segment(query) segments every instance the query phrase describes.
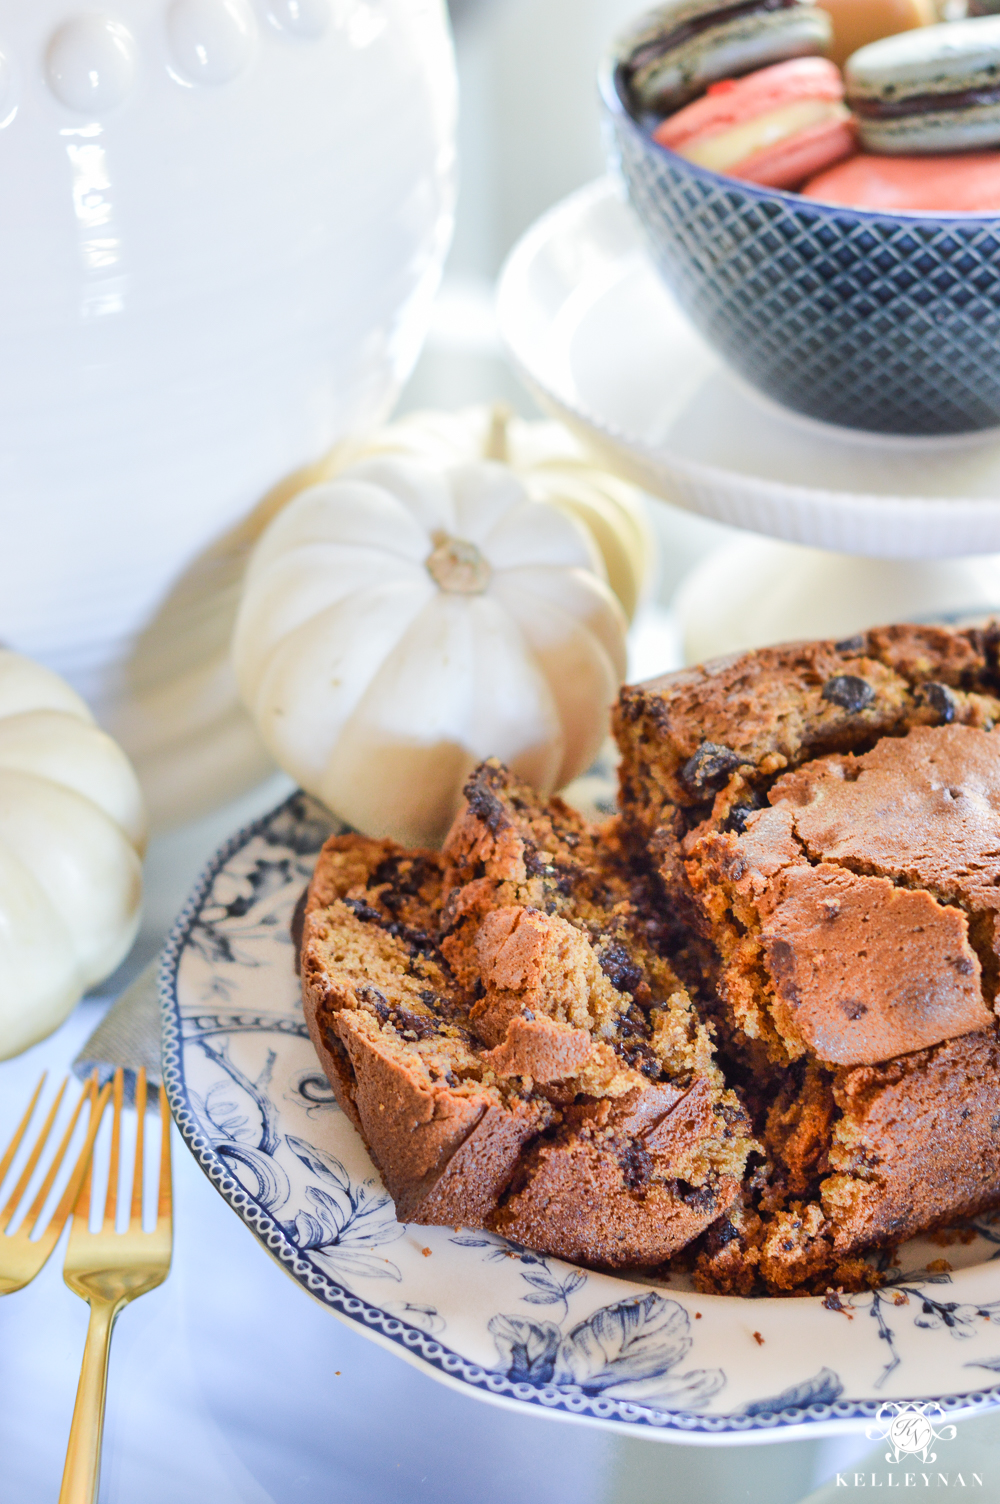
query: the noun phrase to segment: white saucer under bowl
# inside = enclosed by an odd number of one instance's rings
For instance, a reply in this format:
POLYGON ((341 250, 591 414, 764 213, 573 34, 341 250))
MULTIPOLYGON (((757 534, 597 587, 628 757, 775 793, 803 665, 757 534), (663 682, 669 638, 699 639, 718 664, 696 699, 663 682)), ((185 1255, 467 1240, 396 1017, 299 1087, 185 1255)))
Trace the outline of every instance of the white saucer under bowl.
POLYGON ((544 408, 569 425, 610 467, 662 498, 727 524, 791 541, 851 554, 900 559, 958 557, 1000 551, 1000 429, 956 437, 887 437, 827 426, 772 405, 733 376, 678 309, 645 250, 640 228, 611 179, 584 187, 544 216, 515 247, 501 275, 498 297, 499 328, 517 369, 544 408))

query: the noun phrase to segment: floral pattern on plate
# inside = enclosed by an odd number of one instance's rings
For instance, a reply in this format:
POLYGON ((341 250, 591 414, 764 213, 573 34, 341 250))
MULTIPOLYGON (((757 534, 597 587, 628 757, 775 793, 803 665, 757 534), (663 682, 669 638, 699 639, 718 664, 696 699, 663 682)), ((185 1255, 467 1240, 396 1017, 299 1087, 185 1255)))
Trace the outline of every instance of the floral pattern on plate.
POLYGON ((323 840, 337 826, 308 796, 297 794, 233 839, 209 866, 173 931, 161 968, 164 1074, 174 1116, 199 1165, 263 1245, 310 1294, 361 1330, 443 1379, 486 1397, 670 1438, 724 1441, 766 1431, 825 1433, 857 1427, 892 1399, 932 1399, 952 1416, 1000 1404, 1000 1389, 987 1382, 1000 1372, 1000 1224, 980 1217, 947 1251, 955 1269, 927 1239, 906 1245, 879 1291, 850 1297, 748 1300, 697 1294, 680 1279, 642 1280, 587 1271, 525 1250, 481 1230, 401 1226, 359 1136, 339 1109, 313 1052, 301 1008, 290 930, 291 917, 323 840))

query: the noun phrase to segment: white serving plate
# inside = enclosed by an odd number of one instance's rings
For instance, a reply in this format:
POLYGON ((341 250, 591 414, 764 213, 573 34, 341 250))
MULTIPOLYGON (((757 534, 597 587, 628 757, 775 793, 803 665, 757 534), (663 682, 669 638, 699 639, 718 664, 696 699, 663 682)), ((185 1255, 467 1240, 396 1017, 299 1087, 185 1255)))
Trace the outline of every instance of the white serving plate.
POLYGON ((286 1272, 331 1312, 440 1380, 495 1402, 663 1439, 712 1444, 827 1435, 887 1424, 896 1408, 915 1401, 934 1424, 1000 1404, 1000 1225, 980 1219, 974 1241, 943 1248, 917 1240, 903 1248, 888 1285, 876 1293, 844 1297, 842 1309, 829 1309, 820 1298, 748 1300, 695 1294, 678 1277, 668 1283, 599 1274, 529 1253, 485 1232, 399 1225, 360 1138, 336 1105, 308 1038, 294 968, 289 920, 332 822, 321 807, 299 793, 234 837, 209 866, 173 931, 161 969, 164 1075, 173 1113, 196 1159, 229 1204, 286 1272), (925 1268, 946 1253, 955 1272, 925 1268))
POLYGON ((610 178, 581 189, 543 217, 515 247, 501 275, 497 305, 500 331, 516 368, 544 408, 568 424, 610 467, 660 497, 727 524, 819 548, 892 559, 938 559, 1000 551, 1000 432, 918 439, 873 435, 824 425, 781 409, 739 382, 681 313, 646 252, 640 227, 610 178))

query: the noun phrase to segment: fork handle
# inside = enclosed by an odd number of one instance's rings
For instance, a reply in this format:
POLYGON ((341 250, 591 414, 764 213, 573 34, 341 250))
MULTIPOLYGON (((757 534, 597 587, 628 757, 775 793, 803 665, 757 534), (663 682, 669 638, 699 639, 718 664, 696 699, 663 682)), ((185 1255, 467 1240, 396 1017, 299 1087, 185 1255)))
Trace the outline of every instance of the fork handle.
POLYGON ((95 1504, 98 1490, 109 1356, 113 1324, 124 1303, 91 1298, 88 1329, 58 1504, 95 1504))

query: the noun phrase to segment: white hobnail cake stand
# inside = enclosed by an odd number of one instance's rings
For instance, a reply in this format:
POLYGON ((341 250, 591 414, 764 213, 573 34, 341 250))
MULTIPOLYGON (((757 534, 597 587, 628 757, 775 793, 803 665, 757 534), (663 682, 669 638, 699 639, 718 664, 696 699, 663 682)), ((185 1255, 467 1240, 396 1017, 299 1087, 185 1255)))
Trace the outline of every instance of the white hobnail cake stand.
POLYGON ((1000 456, 1000 430, 941 439, 882 436, 827 426, 781 409, 735 378, 679 310, 647 255, 639 225, 609 178, 577 192, 541 219, 514 249, 502 273, 498 297, 499 328, 516 367, 541 405, 568 425, 609 467, 665 500, 750 533, 694 570, 676 602, 689 661, 784 638, 848 634, 886 620, 972 616, 1000 607, 1000 456))

